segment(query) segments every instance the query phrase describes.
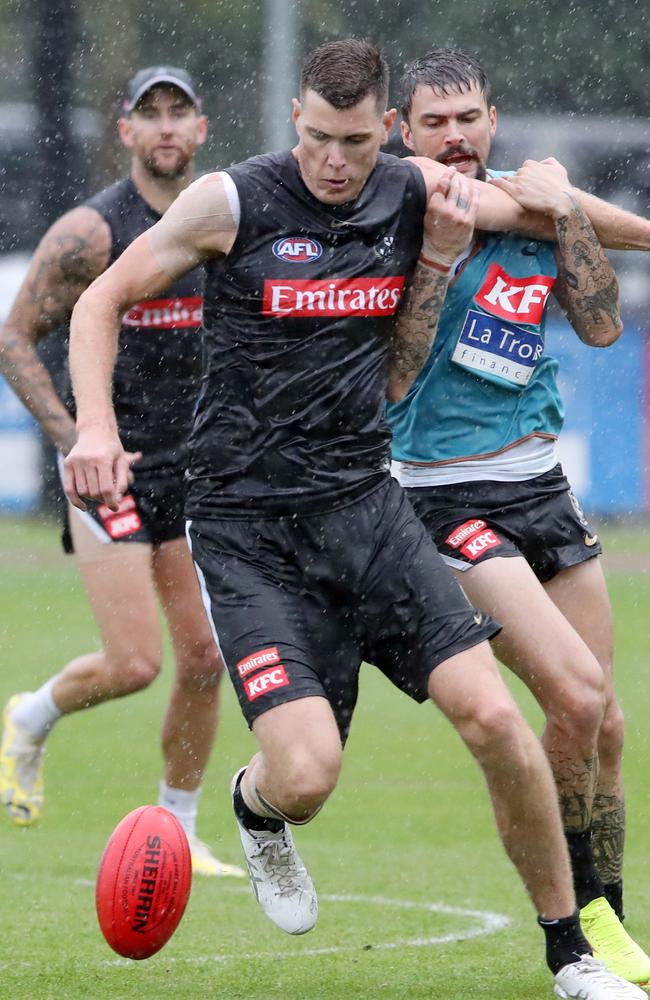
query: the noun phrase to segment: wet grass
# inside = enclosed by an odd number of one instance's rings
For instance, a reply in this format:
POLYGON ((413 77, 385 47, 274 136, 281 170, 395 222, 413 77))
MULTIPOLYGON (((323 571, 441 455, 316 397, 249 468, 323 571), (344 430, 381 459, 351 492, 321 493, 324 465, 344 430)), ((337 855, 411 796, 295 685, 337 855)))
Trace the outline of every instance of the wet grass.
MULTIPOLYGON (((186 915, 167 948, 146 963, 120 962, 102 939, 95 920, 93 886, 98 859, 112 827, 130 808, 155 799, 160 769, 158 738, 170 667, 168 656, 165 676, 146 692, 63 721, 49 740, 46 764, 46 810, 40 826, 25 831, 0 823, 0 996, 24 1000, 136 1000, 226 998, 303 1000, 429 998, 436 1000, 538 1000, 552 993, 543 961, 542 938, 530 906, 498 843, 482 780, 453 731, 429 706, 419 707, 395 692, 373 670, 364 668, 360 700, 339 789, 316 822, 296 835, 321 895, 321 916, 315 931, 301 939, 284 936, 259 911, 247 887, 231 880, 196 880, 186 915), (432 904, 505 915, 511 926, 482 937, 455 941, 490 919, 426 908, 432 904), (423 939, 452 937, 450 941, 425 945, 423 939)), ((55 531, 49 526, 0 521, 0 702, 16 691, 37 686, 69 658, 98 644, 73 563, 58 554, 55 531)), ((650 880, 646 856, 650 806, 647 777, 650 700, 650 583, 645 576, 616 574, 611 580, 617 630, 619 688, 628 719, 627 767, 629 826, 626 874, 629 927, 640 940, 650 943, 650 918, 646 903, 650 880)), ((226 860, 239 861, 240 850, 228 804, 228 780, 235 767, 250 754, 252 744, 229 688, 224 693, 222 733, 206 780, 199 831, 226 860)), ((516 686, 518 696, 536 727, 541 718, 529 695, 516 686)))

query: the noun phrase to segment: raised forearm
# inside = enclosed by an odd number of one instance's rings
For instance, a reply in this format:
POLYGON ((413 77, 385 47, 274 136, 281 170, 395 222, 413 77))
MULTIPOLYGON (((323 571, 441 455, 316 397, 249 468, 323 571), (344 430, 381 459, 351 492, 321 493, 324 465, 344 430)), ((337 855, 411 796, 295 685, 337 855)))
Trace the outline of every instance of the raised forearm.
POLYGON ((582 340, 592 346, 603 347, 610 345, 618 338, 623 328, 619 310, 619 290, 615 273, 580 203, 570 196, 570 211, 556 217, 558 276, 556 296, 565 310, 572 325, 582 340))
POLYGON ((390 402, 396 402, 404 397, 427 360, 434 342, 448 284, 449 272, 426 264, 421 259, 418 263, 399 315, 390 350, 387 397, 390 402))
POLYGON ((74 422, 57 393, 49 373, 39 357, 35 346, 14 326, 9 321, 0 331, 0 371, 12 389, 34 417, 57 448, 66 454, 73 445, 76 437, 74 422))

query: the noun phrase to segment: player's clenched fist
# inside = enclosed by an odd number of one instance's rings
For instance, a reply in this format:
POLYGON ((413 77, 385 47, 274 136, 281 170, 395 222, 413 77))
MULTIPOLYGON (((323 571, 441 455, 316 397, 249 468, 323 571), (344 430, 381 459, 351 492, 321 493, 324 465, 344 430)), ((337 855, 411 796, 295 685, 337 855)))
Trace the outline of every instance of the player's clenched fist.
POLYGON ((451 265, 456 258, 466 247, 471 239, 475 224, 479 203, 479 186, 451 166, 440 178, 428 202, 424 224, 423 255, 440 263, 451 265))

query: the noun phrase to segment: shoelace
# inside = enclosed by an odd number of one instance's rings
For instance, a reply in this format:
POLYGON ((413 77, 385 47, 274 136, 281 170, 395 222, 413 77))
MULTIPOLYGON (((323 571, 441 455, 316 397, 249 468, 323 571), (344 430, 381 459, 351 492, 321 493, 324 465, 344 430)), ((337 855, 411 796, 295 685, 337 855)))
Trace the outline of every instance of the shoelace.
POLYGON ((611 973, 601 962, 589 956, 585 956, 577 963, 575 963, 575 969, 579 976, 589 976, 590 980, 608 986, 611 1000, 628 1000, 629 996, 629 988, 630 984, 611 973), (611 993, 612 988, 616 991, 611 993))
POLYGON ((259 859, 265 872, 276 886, 278 895, 292 895, 296 890, 296 878, 302 873, 302 868, 296 860, 294 850, 287 840, 284 833, 260 844, 254 856, 259 859))

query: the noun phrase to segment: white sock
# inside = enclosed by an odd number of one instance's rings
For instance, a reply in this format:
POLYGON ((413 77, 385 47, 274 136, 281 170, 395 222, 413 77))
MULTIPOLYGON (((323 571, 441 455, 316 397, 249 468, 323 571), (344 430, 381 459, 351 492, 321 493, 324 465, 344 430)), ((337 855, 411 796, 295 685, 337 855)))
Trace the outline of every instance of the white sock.
POLYGON ((198 804, 201 793, 200 787, 194 790, 187 790, 169 787, 164 780, 160 782, 158 804, 173 813, 180 822, 188 836, 194 836, 196 832, 196 822, 198 810, 198 804))
POLYGON ((55 723, 63 714, 53 700, 52 689, 59 675, 57 674, 52 677, 36 691, 21 700, 13 715, 14 721, 29 732, 36 742, 45 739, 55 723))

